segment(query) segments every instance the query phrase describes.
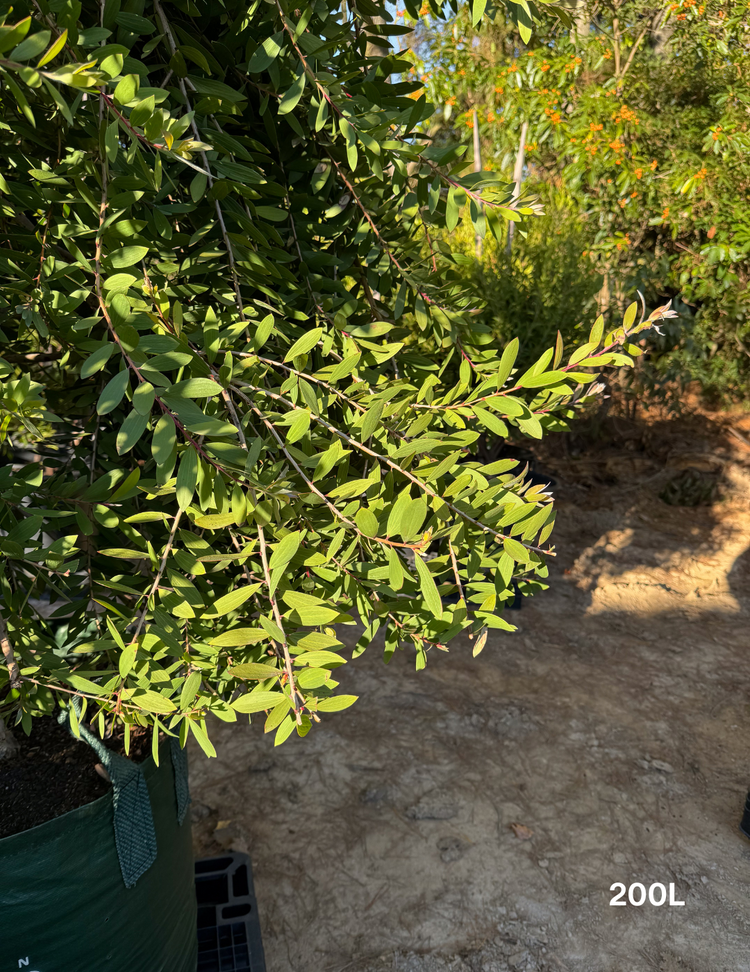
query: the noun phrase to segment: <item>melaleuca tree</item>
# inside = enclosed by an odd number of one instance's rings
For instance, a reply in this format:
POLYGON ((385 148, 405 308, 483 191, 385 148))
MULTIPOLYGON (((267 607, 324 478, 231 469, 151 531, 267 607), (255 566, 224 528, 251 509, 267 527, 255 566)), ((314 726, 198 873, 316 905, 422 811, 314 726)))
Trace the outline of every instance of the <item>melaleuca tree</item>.
POLYGON ((480 651, 490 629, 511 630, 502 612, 515 581, 526 594, 543 586, 553 519, 551 496, 510 459, 484 465, 471 454, 481 434, 539 436, 562 425, 596 390, 596 369, 631 362, 632 336, 651 325, 629 310, 623 325, 606 336, 599 319, 587 343, 567 356, 560 342, 523 374, 514 369, 518 340, 499 350, 473 321, 472 296, 438 230, 462 208, 476 224, 502 233, 505 218, 521 217, 510 187, 495 176, 459 182, 456 149, 435 149, 416 130, 433 113, 418 83, 398 79, 406 66, 386 40, 407 30, 369 0, 347 10, 329 0, 297 8, 283 0, 250 2, 36 0, 7 11, 0 33, 0 138, 2 142, 0 286, 3 467, 0 471, 0 632, 5 665, 0 667, 0 713, 30 727, 32 718, 69 705, 74 728, 83 717, 104 733, 121 724, 189 737, 213 754, 206 719, 261 713, 279 743, 355 700, 337 692, 336 669, 347 661, 340 626, 364 623, 355 657, 380 633, 389 656, 407 646, 422 669, 429 653, 467 631, 480 651))

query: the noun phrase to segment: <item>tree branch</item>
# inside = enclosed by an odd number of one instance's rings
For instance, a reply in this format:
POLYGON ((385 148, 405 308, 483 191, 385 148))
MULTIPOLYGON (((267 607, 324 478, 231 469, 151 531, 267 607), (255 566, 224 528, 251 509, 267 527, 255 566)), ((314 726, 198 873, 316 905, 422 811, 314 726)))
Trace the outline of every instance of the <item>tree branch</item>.
POLYGON ((21 686, 21 679, 20 670, 9 637, 5 620, 0 611, 0 645, 9 674, 10 684, 10 689, 19 689, 21 686))

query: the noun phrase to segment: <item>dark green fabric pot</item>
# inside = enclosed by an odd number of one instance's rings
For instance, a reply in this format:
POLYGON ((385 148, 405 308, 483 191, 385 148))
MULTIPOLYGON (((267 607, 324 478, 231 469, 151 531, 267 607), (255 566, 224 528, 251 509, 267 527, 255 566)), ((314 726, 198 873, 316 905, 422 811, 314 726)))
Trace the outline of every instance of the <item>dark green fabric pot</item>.
POLYGON ((179 824, 173 764, 168 746, 161 748, 159 768, 150 758, 142 767, 150 799, 157 856, 132 887, 126 888, 114 834, 113 793, 32 829, 0 840, 0 972, 22 969, 32 972, 195 972, 197 961, 197 915, 189 815, 179 824))

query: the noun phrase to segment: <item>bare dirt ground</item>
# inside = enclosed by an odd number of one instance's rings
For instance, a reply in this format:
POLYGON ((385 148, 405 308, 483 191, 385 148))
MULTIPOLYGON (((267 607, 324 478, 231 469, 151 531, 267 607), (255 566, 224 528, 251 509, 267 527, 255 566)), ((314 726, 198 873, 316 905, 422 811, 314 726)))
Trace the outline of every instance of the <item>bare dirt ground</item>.
POLYGON ((405 651, 385 667, 374 644, 342 677, 342 689, 362 696, 353 708, 276 750, 258 726, 223 726, 216 734, 219 759, 192 758, 196 852, 202 856, 230 847, 252 855, 269 972, 743 972, 750 969, 750 843, 737 829, 750 777, 750 416, 702 416, 689 423, 614 423, 605 444, 579 451, 574 436, 554 440, 540 461, 558 480, 558 551, 549 591, 522 605, 516 635, 496 635, 474 661, 468 640, 416 673, 405 651), (682 907, 609 907, 613 882, 674 885, 682 907), (690 501, 716 483, 712 505, 669 506, 659 495, 690 501))

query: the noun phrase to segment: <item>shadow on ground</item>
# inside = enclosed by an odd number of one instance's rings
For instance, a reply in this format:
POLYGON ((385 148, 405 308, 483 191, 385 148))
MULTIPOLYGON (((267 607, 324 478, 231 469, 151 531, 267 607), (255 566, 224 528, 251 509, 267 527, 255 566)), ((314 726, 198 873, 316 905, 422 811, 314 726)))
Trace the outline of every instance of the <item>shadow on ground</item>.
POLYGON ((683 509, 660 502, 654 486, 582 484, 559 467, 560 518, 551 589, 517 612, 518 633, 495 636, 475 661, 467 640, 417 674, 406 652, 384 667, 375 644, 342 676, 342 689, 362 696, 353 708, 276 750, 258 726, 221 726, 217 734, 218 760, 193 759, 194 820, 199 854, 232 847, 252 854, 269 972, 739 972, 750 970, 750 844, 736 829, 750 778, 750 659, 747 632, 750 625, 748 472, 741 457, 723 462, 724 499, 712 507, 683 509), (673 885, 684 907, 609 907, 613 882, 673 885))

